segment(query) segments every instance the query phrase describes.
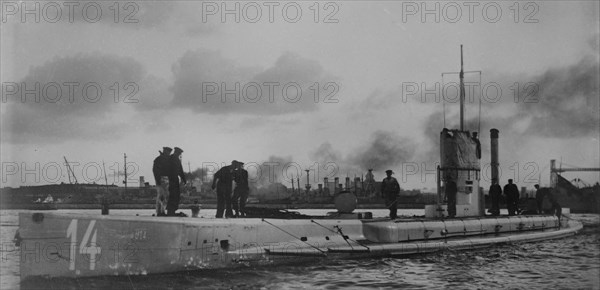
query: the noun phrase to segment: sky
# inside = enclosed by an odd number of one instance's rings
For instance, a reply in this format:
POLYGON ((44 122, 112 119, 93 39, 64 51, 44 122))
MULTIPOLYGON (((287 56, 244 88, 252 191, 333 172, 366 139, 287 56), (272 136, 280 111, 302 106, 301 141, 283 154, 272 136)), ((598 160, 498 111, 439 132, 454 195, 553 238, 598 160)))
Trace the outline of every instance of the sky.
MULTIPOLYGON (((443 127, 458 128, 457 74, 441 74, 460 71, 460 48, 462 44, 467 87, 466 130, 480 132, 482 148, 483 187, 489 186, 489 129, 500 130, 501 183, 512 177, 519 186, 548 185, 551 158, 561 167, 600 167, 599 54, 599 1, 441 1, 204 1, 82 2, 2 1, 0 68, 2 87, 0 149, 2 164, 2 187, 69 182, 66 157, 79 183, 123 184, 124 153, 127 157, 128 184, 136 184, 141 175, 153 185, 151 163, 163 146, 183 148, 182 161, 185 169, 205 168, 210 173, 235 159, 244 162, 251 175, 290 186, 291 177, 306 182, 306 169, 313 187, 325 177, 360 177, 371 167, 377 180, 385 177, 384 170, 392 169, 404 189, 435 189, 435 168, 439 159, 439 133, 443 127)), ((599 172, 565 172, 567 179, 581 178, 587 185, 600 181, 599 172)))

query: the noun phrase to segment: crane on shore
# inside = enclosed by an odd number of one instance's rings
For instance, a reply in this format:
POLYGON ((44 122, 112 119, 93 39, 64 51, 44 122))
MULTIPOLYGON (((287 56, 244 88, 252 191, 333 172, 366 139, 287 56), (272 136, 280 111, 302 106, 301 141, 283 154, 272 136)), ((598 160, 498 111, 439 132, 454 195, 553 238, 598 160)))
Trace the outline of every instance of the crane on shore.
POLYGON ((68 174, 69 183, 72 184, 73 184, 73 180, 75 184, 78 184, 78 181, 75 175, 73 170, 70 166, 70 165, 65 156, 63 156, 67 168, 68 174))
POLYGON ((556 168, 555 162, 554 158, 551 162, 550 170, 551 174, 550 178, 551 184, 552 187, 556 187, 557 180, 557 175, 559 175, 559 173, 566 172, 586 172, 600 171, 600 168, 562 168, 562 163, 559 168, 556 168))

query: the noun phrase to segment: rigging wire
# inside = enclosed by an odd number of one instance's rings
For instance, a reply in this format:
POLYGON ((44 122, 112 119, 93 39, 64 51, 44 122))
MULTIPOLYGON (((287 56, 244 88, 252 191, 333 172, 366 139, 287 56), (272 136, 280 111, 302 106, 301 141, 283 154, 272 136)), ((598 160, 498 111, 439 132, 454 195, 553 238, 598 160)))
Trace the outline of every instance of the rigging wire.
POLYGON ((313 220, 310 221, 332 232, 333 233, 340 234, 352 249, 353 249, 352 245, 347 241, 349 240, 356 243, 357 244, 370 250, 370 248, 369 247, 364 245, 359 242, 348 237, 344 235, 343 234, 341 229, 338 225, 334 226, 339 230, 337 232, 313 220))
POLYGON ((445 83, 444 82, 444 75, 443 73, 441 74, 442 80, 442 95, 443 113, 443 128, 446 128, 446 122, 445 105, 445 98, 444 91, 445 93, 444 87, 445 83))
POLYGON ((326 252, 315 246, 301 239, 281 228, 269 222, 263 218, 262 221, 272 226, 289 235, 305 243, 306 244, 322 253, 324 255, 326 255, 326 252))
POLYGON ((482 107, 481 100, 482 88, 481 84, 482 80, 482 74, 480 70, 479 75, 479 86, 480 90, 479 97, 479 108, 478 125, 478 132, 481 136, 481 111, 482 107))

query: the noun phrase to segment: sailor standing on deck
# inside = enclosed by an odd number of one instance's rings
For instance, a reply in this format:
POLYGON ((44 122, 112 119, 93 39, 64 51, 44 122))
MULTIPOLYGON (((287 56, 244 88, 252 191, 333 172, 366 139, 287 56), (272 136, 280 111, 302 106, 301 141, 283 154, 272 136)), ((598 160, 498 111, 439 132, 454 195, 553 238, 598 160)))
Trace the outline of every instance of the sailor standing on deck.
POLYGON ((500 215, 500 206, 499 208, 500 198, 502 193, 502 189, 500 185, 498 184, 498 180, 494 178, 493 180, 492 178, 492 184, 490 187, 489 192, 491 199, 492 204, 491 211, 490 211, 493 216, 497 216, 500 215))
POLYGON ((479 159, 481 159, 481 144, 478 138, 478 134, 477 132, 473 132, 472 134, 472 138, 471 138, 476 144, 476 157, 479 159))
POLYGON ((235 159, 229 166, 225 166, 218 170, 215 174, 213 178, 212 189, 217 189, 217 205, 216 218, 223 218, 223 214, 225 210, 225 217, 233 217, 232 207, 231 204, 232 192, 233 170, 238 162, 235 159))
POLYGON ((168 163, 169 157, 172 151, 173 150, 169 147, 163 147, 163 151, 159 151, 159 156, 154 159, 153 164, 153 173, 155 180, 157 186, 161 184, 161 176, 167 176, 168 174, 168 163))
POLYGON ((550 202, 552 207, 551 209, 551 213, 557 216, 559 219, 560 220, 562 213, 562 209, 560 205, 559 205, 555 194, 557 194, 557 189, 552 189, 554 190, 549 190, 546 194, 547 197, 550 202))
POLYGON ((385 201, 385 205, 390 211, 390 218, 394 220, 397 216, 397 198, 400 191, 400 187, 398 181, 392 176, 393 172, 392 170, 386 170, 387 177, 383 179, 381 186, 381 194, 385 201))
POLYGON ((236 185, 233 193, 232 204, 233 209, 235 212, 235 217, 245 216, 245 208, 247 199, 249 194, 248 173, 243 167, 244 163, 238 161, 233 172, 233 178, 236 185))
POLYGON ((508 179, 508 184, 505 185, 503 190, 505 195, 506 195, 506 199, 507 209, 510 216, 515 215, 517 215, 516 214, 518 210, 519 196, 519 192, 518 188, 515 183, 514 185, 513 183, 513 179, 508 179))
POLYGON ((547 188, 540 188, 538 184, 533 185, 536 189, 536 196, 535 194, 537 210, 538 214, 542 214, 544 213, 543 206, 543 202, 545 197, 549 191, 549 189, 547 188))
POLYGON ((453 180, 451 176, 448 176, 445 182, 445 192, 447 199, 447 208, 448 216, 451 218, 456 216, 456 204, 457 190, 457 186, 455 182, 453 180))
POLYGON ((156 212, 156 216, 166 216, 166 204, 169 196, 168 189, 169 159, 172 149, 168 147, 163 147, 163 152, 159 151, 160 155, 154 159, 153 164, 153 173, 157 189, 156 212))
POLYGON ((366 187, 366 192, 369 197, 373 194, 375 181, 373 173, 373 169, 368 169, 368 171, 365 177, 366 187))
MULTIPOLYGON (((186 178, 182 166, 181 159, 181 154, 184 151, 178 147, 175 147, 173 154, 169 156, 169 196, 167 206, 167 216, 175 216, 179 205, 180 199, 180 186, 179 177, 181 177, 182 184, 186 185, 186 178)), ((185 215, 182 212, 181 215, 185 215)))

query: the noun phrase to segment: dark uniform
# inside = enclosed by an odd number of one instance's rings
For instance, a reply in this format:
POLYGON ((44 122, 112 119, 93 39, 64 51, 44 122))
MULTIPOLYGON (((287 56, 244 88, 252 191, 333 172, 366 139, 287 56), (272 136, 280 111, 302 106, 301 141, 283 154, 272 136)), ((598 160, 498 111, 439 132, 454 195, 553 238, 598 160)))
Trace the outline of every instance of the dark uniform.
POLYGON ((400 191, 400 187, 398 181, 393 177, 391 177, 392 172, 393 171, 389 170, 385 172, 389 175, 385 178, 384 178, 381 184, 381 192, 383 199, 384 197, 386 207, 390 210, 390 218, 395 219, 397 216, 397 198, 400 191))
POLYGON ((562 213, 562 209, 560 205, 558 203, 555 197, 556 189, 552 190, 548 190, 546 193, 546 195, 548 199, 552 206, 551 211, 552 214, 557 216, 560 220, 562 213))
POLYGON ((478 136, 477 132, 473 132, 472 135, 472 139, 476 144, 476 157, 479 159, 481 159, 481 144, 479 138, 478 140, 478 136))
POLYGON ((544 213, 543 204, 544 199, 548 194, 549 196, 550 189, 548 188, 538 188, 540 187, 536 185, 536 197, 535 195, 536 200, 537 210, 538 214, 542 214, 544 213))
POLYGON ((155 183, 157 186, 161 185, 161 176, 168 176, 169 164, 169 156, 172 150, 171 148, 167 147, 163 147, 163 152, 159 151, 160 155, 154 159, 153 164, 153 174, 155 179, 155 183))
POLYGON ((495 183, 490 186, 489 192, 491 199, 492 206, 491 207, 491 214, 495 216, 501 215, 500 214, 500 205, 499 207, 500 202, 500 198, 502 194, 502 189, 500 185, 496 183, 495 183))
POLYGON ((216 172, 213 178, 212 189, 217 189, 217 205, 216 218, 222 218, 225 210, 225 217, 233 217, 231 201, 232 189, 232 182, 233 178, 232 171, 233 170, 232 165, 228 166, 225 166, 216 172))
POLYGON ((153 173, 155 180, 157 188, 156 207, 156 216, 165 216, 168 199, 168 178, 170 165, 169 164, 170 160, 169 156, 172 150, 171 148, 167 147, 163 147, 163 152, 160 152, 160 155, 154 159, 153 166, 153 173))
POLYGON ((456 206, 457 190, 457 186, 455 182, 451 179, 448 179, 445 183, 445 192, 447 199, 447 208, 448 216, 451 217, 455 217, 456 215, 456 206))
POLYGON ((169 180, 169 197, 167 205, 167 215, 171 216, 176 214, 175 213, 178 208, 180 200, 180 196, 179 177, 181 177, 181 181, 185 184, 186 182, 186 178, 181 163, 180 156, 183 151, 179 148, 175 147, 174 153, 169 157, 169 172, 168 176, 169 180))
POLYGON ((233 194, 232 203, 233 210, 235 210, 235 216, 245 216, 245 209, 246 203, 249 193, 248 176, 248 172, 242 167, 244 163, 238 163, 239 167, 233 171, 233 178, 236 184, 233 194))
POLYGON ((516 215, 518 210, 519 197, 519 193, 517 185, 512 183, 512 179, 509 179, 509 183, 504 186, 504 193, 506 196, 506 200, 507 208, 509 215, 516 215))

